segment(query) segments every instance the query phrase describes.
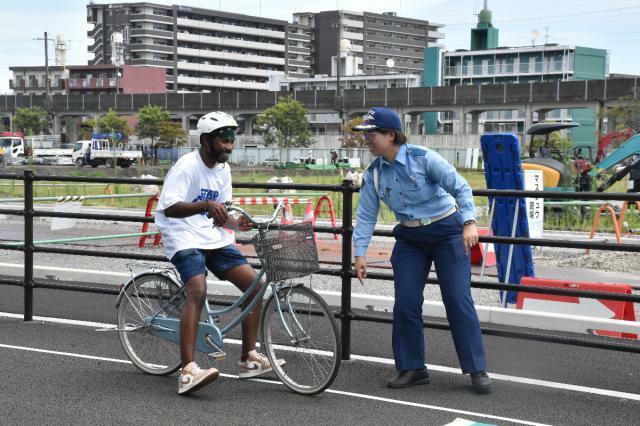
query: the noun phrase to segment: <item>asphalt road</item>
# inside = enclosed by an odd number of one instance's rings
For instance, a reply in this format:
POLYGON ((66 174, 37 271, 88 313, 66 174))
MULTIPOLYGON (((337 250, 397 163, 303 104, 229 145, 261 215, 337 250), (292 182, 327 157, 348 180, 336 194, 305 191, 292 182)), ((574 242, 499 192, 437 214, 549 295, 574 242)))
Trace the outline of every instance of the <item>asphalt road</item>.
MULTIPOLYGON (((224 373, 217 381, 189 397, 178 397, 176 376, 154 377, 139 372, 127 360, 115 332, 95 332, 103 324, 115 324, 115 296, 36 289, 34 311, 39 320, 27 323, 20 320, 23 307, 22 288, 0 285, 0 355, 4 374, 0 382, 0 424, 199 424, 203 423, 236 424, 408 424, 443 425, 460 418, 491 424, 637 425, 640 414, 640 356, 635 354, 492 336, 485 336, 489 372, 494 378, 497 387, 491 395, 479 396, 471 392, 468 378, 460 374, 451 338, 447 331, 426 329, 427 360, 431 373, 430 385, 400 390, 387 389, 385 385, 394 372, 391 348, 391 326, 386 324, 355 322, 352 331, 352 360, 343 363, 339 374, 331 389, 316 397, 304 397, 290 392, 270 376, 256 382, 237 379, 238 333, 232 334, 226 344, 228 359, 215 364, 224 373)), ((86 258, 53 256, 43 263, 67 267, 97 269, 86 258)), ((3 240, 21 240, 20 224, 2 225, 3 240)), ((64 231, 65 236, 100 234, 104 229, 64 231)), ((122 240, 99 243, 106 250, 123 250, 122 240)), ((104 264, 102 269, 125 271, 109 259, 91 259, 104 264)), ((43 225, 37 225, 39 238, 56 238, 43 225)), ((10 257, 20 259, 20 252, 3 252, 10 257)), ((36 261, 43 261, 43 254, 37 254, 36 261)))
POLYGON ((35 315, 47 318, 27 323, 7 313, 21 314, 23 301, 21 287, 0 286, 0 353, 4 376, 0 382, 0 407, 2 424, 191 424, 214 423, 229 425, 258 424, 408 424, 443 425, 460 418, 491 424, 636 425, 640 414, 640 357, 635 354, 489 336, 485 336, 489 372, 495 377, 496 389, 491 395, 481 396, 471 393, 468 377, 460 375, 450 335, 447 331, 426 329, 427 358, 431 372, 431 384, 402 390, 392 390, 385 387, 386 380, 393 374, 390 324, 353 323, 352 360, 343 363, 337 379, 329 390, 315 397, 304 397, 290 392, 272 378, 258 381, 244 381, 237 378, 238 345, 231 339, 239 337, 236 332, 226 343, 228 359, 215 364, 223 373, 219 379, 191 396, 179 397, 176 392, 176 376, 156 377, 143 374, 128 363, 115 332, 96 332, 100 325, 91 322, 115 324, 115 296, 35 289, 35 315), (55 319, 68 319, 76 322, 63 323, 55 319))

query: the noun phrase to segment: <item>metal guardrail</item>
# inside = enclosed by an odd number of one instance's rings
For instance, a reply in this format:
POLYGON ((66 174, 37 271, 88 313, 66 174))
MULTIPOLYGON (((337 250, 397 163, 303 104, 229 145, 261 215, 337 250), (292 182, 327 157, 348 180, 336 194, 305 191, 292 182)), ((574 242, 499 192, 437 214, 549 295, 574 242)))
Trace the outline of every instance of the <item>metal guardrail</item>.
MULTIPOLYGON (((20 280, 0 278, 0 284, 20 286, 24 287, 24 321, 33 320, 33 288, 61 289, 75 291, 89 291, 95 293, 113 294, 113 289, 55 284, 33 278, 33 253, 48 253, 164 262, 168 261, 164 256, 160 256, 80 249, 45 247, 38 246, 34 240, 33 218, 38 217, 54 217, 136 222, 153 222, 154 218, 125 215, 48 212, 34 209, 33 187, 35 181, 61 181, 161 185, 164 181, 157 179, 110 178, 66 176, 37 176, 31 171, 25 171, 24 175, 12 174, 0 174, 0 180, 24 180, 24 210, 0 209, 0 214, 24 216, 24 245, 0 244, 0 249, 23 251, 25 260, 24 279, 20 280)), ((341 304, 338 316, 341 321, 341 335, 344 359, 350 359, 351 322, 359 320, 390 323, 391 317, 352 311, 351 305, 351 281, 355 276, 352 268, 353 196, 358 190, 349 179, 338 185, 233 183, 233 188, 260 189, 290 189, 340 193, 343 198, 342 225, 338 227, 315 226, 314 231, 322 233, 342 234, 342 254, 339 268, 322 268, 318 274, 341 277, 341 304)), ((603 337, 595 339, 507 330, 483 327, 482 332, 486 334, 640 353, 640 345, 623 342, 615 342, 603 337)), ((614 293, 496 283, 474 280, 471 287, 495 290, 511 290, 567 296, 623 301, 640 303, 640 296, 627 294, 614 293)), ((474 190, 474 196, 509 197, 525 197, 566 200, 571 199, 640 201, 640 194, 587 192, 583 193, 542 191, 474 190)), ((516 238, 496 236, 480 236, 480 242, 487 243, 526 245, 634 252, 640 252, 640 244, 622 244, 544 239, 516 238)), ((370 272, 368 278, 392 280, 393 275, 370 272)), ((446 323, 427 321, 425 327, 443 329, 449 328, 446 323)), ((374 236, 393 236, 390 231, 375 230, 374 236)), ((436 279, 428 279, 427 284, 437 284, 436 279)), ((259 263, 251 263, 255 267, 260 267, 259 263)))

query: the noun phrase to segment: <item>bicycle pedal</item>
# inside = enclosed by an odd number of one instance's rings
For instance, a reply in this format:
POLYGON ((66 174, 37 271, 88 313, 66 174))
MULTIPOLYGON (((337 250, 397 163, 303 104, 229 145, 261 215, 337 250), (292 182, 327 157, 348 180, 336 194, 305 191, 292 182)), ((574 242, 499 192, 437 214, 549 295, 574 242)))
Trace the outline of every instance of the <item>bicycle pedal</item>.
POLYGON ((209 357, 217 361, 221 361, 222 360, 226 357, 226 353, 224 352, 213 352, 207 354, 208 356, 209 357))

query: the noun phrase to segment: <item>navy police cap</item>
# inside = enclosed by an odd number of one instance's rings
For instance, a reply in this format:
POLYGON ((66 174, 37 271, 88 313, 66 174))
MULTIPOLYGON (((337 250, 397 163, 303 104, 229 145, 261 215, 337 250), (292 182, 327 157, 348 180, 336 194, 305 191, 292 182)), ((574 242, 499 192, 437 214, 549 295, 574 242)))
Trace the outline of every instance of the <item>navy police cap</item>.
POLYGON ((380 107, 376 107, 369 110, 368 114, 365 117, 364 122, 352 128, 355 131, 363 131, 379 129, 385 129, 402 130, 400 116, 391 109, 380 107))

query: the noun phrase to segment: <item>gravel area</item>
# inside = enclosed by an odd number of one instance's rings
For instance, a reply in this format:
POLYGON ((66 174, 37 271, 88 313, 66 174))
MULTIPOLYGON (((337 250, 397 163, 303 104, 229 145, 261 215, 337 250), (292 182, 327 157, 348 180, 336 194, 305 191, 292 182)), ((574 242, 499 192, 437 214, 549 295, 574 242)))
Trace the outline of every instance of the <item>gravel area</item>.
POLYGON ((575 250, 571 252, 558 251, 548 254, 542 259, 544 263, 550 266, 561 267, 582 268, 610 272, 620 272, 636 274, 640 274, 640 254, 627 252, 593 251, 589 254, 585 254, 581 249, 579 254, 575 250))

